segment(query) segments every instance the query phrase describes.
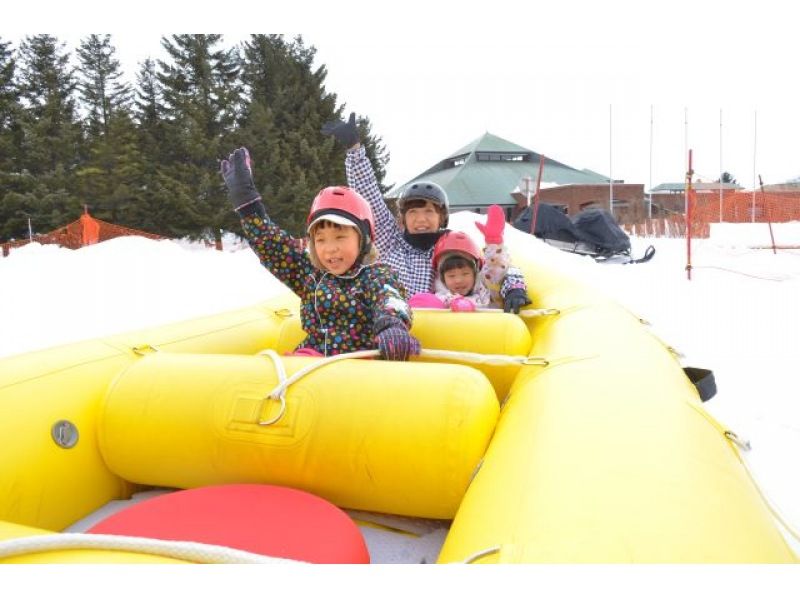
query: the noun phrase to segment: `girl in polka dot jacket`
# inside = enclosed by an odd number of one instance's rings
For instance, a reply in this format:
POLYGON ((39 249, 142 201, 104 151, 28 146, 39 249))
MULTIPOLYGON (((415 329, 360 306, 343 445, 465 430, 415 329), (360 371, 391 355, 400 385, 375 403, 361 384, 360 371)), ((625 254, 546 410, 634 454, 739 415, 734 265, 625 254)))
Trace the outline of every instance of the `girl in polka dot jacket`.
POLYGON ((384 359, 403 360, 420 351, 419 342, 410 335, 411 313, 396 275, 389 266, 376 263, 377 251, 374 247, 374 220, 368 203, 357 192, 345 187, 329 187, 320 191, 312 204, 308 219, 307 251, 302 250, 298 242, 270 220, 253 182, 249 154, 245 148, 239 148, 221 163, 222 174, 234 209, 239 214, 245 235, 263 265, 301 298, 301 324, 307 336, 297 349, 296 354, 325 356, 377 348, 384 359))

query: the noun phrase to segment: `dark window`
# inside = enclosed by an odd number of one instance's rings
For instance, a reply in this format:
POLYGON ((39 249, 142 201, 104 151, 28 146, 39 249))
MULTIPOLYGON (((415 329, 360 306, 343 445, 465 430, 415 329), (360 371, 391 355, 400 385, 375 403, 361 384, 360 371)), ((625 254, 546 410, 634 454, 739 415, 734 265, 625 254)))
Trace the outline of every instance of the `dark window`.
POLYGON ((476 155, 478 161, 489 161, 512 162, 516 162, 531 161, 530 154, 526 153, 495 152, 477 152, 476 155))

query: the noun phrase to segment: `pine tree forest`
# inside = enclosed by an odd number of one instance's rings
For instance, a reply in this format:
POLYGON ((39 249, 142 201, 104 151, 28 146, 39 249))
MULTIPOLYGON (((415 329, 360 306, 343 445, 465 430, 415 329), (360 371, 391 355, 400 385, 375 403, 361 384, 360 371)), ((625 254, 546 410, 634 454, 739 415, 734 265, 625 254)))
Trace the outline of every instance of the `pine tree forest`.
MULTIPOLYGON (((220 34, 169 35, 161 38, 166 60, 144 60, 136 74, 122 72, 110 34, 88 34, 72 51, 51 34, 25 36, 17 47, 0 37, 0 242, 28 237, 30 221, 34 234, 47 232, 73 221, 87 208, 97 219, 170 237, 219 239, 222 230, 239 231, 237 218, 230 208, 219 172, 219 161, 236 147, 247 146, 252 154, 255 182, 273 219, 292 234, 301 235, 308 208, 315 194, 325 186, 345 183, 344 150, 320 132, 323 122, 346 117, 336 95, 325 89, 326 67, 313 65, 316 50, 299 38, 287 39, 279 35, 257 34, 229 48, 220 34)), ((389 156, 380 138, 372 134, 368 118, 359 121, 363 142, 382 182, 389 156)))

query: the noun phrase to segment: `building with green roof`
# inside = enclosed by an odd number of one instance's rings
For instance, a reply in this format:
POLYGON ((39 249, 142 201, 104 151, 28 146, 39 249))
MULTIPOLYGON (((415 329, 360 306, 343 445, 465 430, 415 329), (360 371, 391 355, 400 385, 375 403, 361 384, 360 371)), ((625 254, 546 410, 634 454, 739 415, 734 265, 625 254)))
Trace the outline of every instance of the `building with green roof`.
MULTIPOLYGON (((391 189, 386 197, 397 198, 408 184, 421 179, 433 181, 443 187, 448 194, 451 210, 467 210, 482 211, 493 203, 509 208, 518 208, 520 203, 519 194, 524 180, 529 177, 531 194, 535 189, 540 160, 540 154, 487 132, 481 136, 410 180, 391 189)), ((579 170, 549 158, 545 158, 541 184, 542 189, 556 186, 579 185, 608 186, 609 178, 587 170, 579 170)))

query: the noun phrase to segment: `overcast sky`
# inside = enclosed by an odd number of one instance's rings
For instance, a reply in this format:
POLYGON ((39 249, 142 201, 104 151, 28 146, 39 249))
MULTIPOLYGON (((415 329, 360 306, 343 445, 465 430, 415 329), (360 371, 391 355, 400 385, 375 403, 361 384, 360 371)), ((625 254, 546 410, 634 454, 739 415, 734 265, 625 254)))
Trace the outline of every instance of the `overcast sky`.
MULTIPOLYGON (((0 25, 0 37, 17 41, 25 34, 49 30, 72 46, 89 32, 110 32, 126 72, 133 73, 145 56, 161 57, 161 32, 266 30, 300 31, 328 69, 327 86, 348 109, 368 116, 391 152, 387 182, 404 182, 487 131, 579 169, 585 168, 644 186, 684 180, 687 147, 693 149, 695 177, 707 181, 718 179, 720 169, 731 172, 744 187, 751 188, 759 173, 767 185, 800 176, 800 132, 797 24, 786 3, 769 0, 748 4, 747 10, 700 0, 661 2, 610 0, 603 2, 561 0, 545 7, 543 2, 485 2, 474 4, 408 0, 396 2, 298 2, 277 12, 268 2, 190 3, 182 11, 151 0, 133 3, 75 2, 19 9, 0 25)), ((226 32, 226 41, 233 45, 247 34, 226 32)))

